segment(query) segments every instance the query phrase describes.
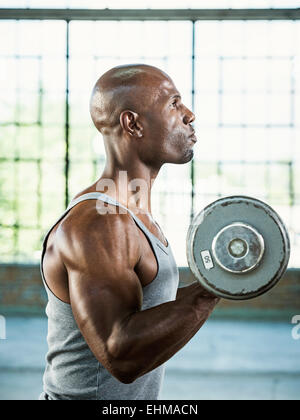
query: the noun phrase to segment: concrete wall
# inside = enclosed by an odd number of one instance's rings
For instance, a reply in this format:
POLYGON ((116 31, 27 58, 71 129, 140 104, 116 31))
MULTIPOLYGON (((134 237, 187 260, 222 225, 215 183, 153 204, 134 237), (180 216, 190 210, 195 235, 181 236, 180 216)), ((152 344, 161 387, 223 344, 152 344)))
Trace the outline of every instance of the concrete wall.
MULTIPOLYGON (((285 275, 276 286, 267 293, 257 298, 246 301, 237 301, 221 300, 213 315, 215 317, 231 317, 246 318, 271 319, 277 318, 289 321, 293 315, 300 314, 300 270, 292 269, 287 271, 285 275)), ((43 315, 47 300, 46 293, 43 286, 39 266, 37 265, 0 264, 0 315, 19 314, 31 314, 43 315)), ((196 280, 189 269, 185 267, 180 267, 180 285, 183 286, 196 280)))

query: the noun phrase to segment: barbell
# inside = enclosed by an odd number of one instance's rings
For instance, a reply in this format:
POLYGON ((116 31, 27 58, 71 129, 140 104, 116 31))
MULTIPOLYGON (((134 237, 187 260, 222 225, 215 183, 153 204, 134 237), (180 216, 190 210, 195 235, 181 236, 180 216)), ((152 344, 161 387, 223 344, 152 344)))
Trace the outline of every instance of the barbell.
POLYGON ((290 242, 288 232, 283 222, 277 213, 267 204, 253 197, 241 196, 231 196, 219 199, 208 205, 194 217, 187 234, 186 250, 189 267, 196 278, 207 291, 219 297, 235 300, 242 300, 254 298, 268 291, 278 282, 286 270, 290 255, 290 242))

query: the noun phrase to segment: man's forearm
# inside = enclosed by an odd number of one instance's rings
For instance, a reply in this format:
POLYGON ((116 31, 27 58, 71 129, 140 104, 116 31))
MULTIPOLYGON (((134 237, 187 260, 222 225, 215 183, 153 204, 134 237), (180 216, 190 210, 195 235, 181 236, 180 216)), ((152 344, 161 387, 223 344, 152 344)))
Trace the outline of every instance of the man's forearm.
POLYGON ((184 288, 185 290, 178 294, 176 300, 142 311, 131 314, 111 337, 114 346, 115 360, 116 365, 119 363, 128 366, 128 375, 136 378, 152 370, 168 360, 188 342, 201 327, 207 319, 217 303, 219 299, 212 297, 207 297, 203 296, 203 290, 199 284, 195 283, 184 288))
POLYGON ((217 297, 202 287, 200 283, 197 281, 194 282, 189 284, 183 287, 178 288, 177 291, 176 299, 178 299, 182 298, 188 294, 191 293, 191 289, 190 286, 192 286, 197 287, 198 293, 200 293, 200 289, 202 289, 202 293, 201 295, 205 297, 210 297, 214 298, 217 297))

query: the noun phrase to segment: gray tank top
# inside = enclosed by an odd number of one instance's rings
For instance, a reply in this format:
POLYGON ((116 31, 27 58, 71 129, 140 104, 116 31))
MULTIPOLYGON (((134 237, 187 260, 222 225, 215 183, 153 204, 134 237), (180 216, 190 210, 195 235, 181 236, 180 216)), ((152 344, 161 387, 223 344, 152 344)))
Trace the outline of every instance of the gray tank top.
POLYGON ((127 210, 133 218, 136 224, 145 234, 155 255, 158 265, 158 271, 154 280, 143 288, 143 299, 142 310, 150 308, 175 299, 179 280, 178 269, 170 245, 166 246, 150 232, 134 213, 107 195, 97 192, 91 192, 83 195, 71 201, 63 214, 48 231, 44 238, 40 266, 41 275, 48 295, 48 302, 46 308, 46 312, 48 319, 48 333, 47 337, 48 347, 46 358, 46 366, 43 378, 43 392, 38 399, 45 399, 45 393, 53 400, 152 400, 158 399, 162 384, 165 366, 164 364, 139 378, 132 383, 128 384, 121 383, 109 373, 95 357, 88 346, 75 321, 72 311, 71 305, 62 301, 54 295, 47 285, 44 277, 42 264, 48 237, 52 229, 75 205, 84 200, 93 199, 99 199, 104 202, 119 206, 127 210))

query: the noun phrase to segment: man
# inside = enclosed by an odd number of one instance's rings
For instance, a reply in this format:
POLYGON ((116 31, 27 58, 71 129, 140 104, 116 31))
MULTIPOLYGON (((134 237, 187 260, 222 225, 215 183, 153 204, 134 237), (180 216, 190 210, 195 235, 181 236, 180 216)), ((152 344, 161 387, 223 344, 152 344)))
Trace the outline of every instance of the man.
POLYGON ((127 65, 113 68, 100 77, 93 90, 90 106, 92 120, 103 137, 107 156, 106 166, 101 176, 94 184, 77 194, 61 217, 48 232, 44 241, 41 262, 41 272, 49 298, 46 312, 48 316, 48 345, 47 362, 44 378, 44 392, 39 399, 125 399, 158 399, 163 380, 164 364, 190 340, 208 318, 218 300, 204 291, 197 282, 178 290, 178 271, 170 246, 151 214, 151 186, 163 163, 182 164, 191 161, 196 138, 192 126, 195 116, 181 101, 180 95, 169 76, 157 68, 146 65, 127 65), (137 180, 142 181, 138 201, 131 183, 137 180))

